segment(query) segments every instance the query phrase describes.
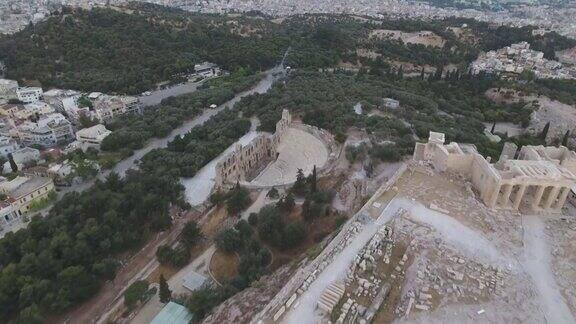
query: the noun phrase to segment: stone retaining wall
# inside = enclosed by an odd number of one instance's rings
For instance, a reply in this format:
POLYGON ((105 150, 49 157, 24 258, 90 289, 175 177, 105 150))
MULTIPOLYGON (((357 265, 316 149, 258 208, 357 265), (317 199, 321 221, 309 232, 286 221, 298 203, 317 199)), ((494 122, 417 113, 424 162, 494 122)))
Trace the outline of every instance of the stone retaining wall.
POLYGON ((253 324, 261 323, 265 319, 272 320, 273 317, 279 317, 277 313, 287 309, 287 302, 291 306, 294 294, 297 294, 296 290, 303 285, 306 280, 315 272, 324 268, 322 265, 334 251, 339 250, 338 247, 342 245, 350 234, 355 226, 359 224, 368 224, 372 220, 366 211, 372 206, 373 202, 385 192, 391 189, 396 182, 404 173, 407 169, 407 164, 403 163, 393 176, 383 185, 377 191, 363 207, 345 223, 339 233, 328 243, 317 257, 307 265, 300 268, 273 299, 266 305, 264 309, 253 318, 251 322, 253 324))

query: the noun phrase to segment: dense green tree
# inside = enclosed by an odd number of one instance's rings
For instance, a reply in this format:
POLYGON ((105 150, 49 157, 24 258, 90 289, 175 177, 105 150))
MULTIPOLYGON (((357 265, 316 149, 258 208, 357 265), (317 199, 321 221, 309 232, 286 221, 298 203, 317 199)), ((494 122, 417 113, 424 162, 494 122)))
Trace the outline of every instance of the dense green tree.
POLYGON ((295 205, 295 201, 294 197, 290 192, 289 194, 279 200, 276 205, 281 210, 289 213, 290 212, 294 209, 295 205))
POLYGON ((561 142, 561 146, 562 145, 566 147, 568 146, 568 141, 570 136, 570 132, 568 129, 565 133, 561 142))
POLYGON ((250 205, 251 201, 249 192, 246 188, 242 188, 238 183, 233 190, 231 190, 226 201, 227 212, 231 215, 236 215, 245 209, 250 205))
POLYGON ((197 243, 201 236, 201 231, 199 227, 198 226, 197 222, 193 221, 188 221, 185 225, 181 233, 180 239, 183 244, 189 248, 193 246, 193 245, 197 243))
POLYGON ((256 226, 258 222, 258 214, 253 212, 249 214, 248 219, 248 223, 252 226, 256 226))
POLYGON ((317 176, 316 165, 314 165, 313 170, 308 179, 308 181, 310 185, 310 191, 313 193, 317 191, 317 180, 318 182, 317 176))
POLYGON ((286 247, 292 247, 296 246, 302 242, 306 237, 306 230, 305 225, 301 222, 295 222, 287 225, 285 231, 286 247))
POLYGON ((123 295, 124 299, 124 304, 128 309, 132 309, 136 306, 138 302, 142 301, 145 295, 148 290, 149 284, 146 280, 138 280, 131 284, 126 290, 123 295))
POLYGON ((162 303, 166 303, 170 301, 171 299, 171 292, 169 288, 168 284, 163 274, 161 274, 159 280, 159 298, 162 303))
POLYGON ((224 300, 228 296, 225 292, 209 287, 205 287, 207 288, 202 288, 191 293, 190 297, 186 301, 186 307, 194 314, 199 318, 203 318, 207 314, 211 311, 210 310, 224 300))
POLYGON ((279 196, 278 190, 274 187, 268 191, 268 192, 266 196, 269 198, 273 199, 277 199, 279 196))
POLYGON ((238 252, 242 247, 242 240, 239 232, 233 229, 227 229, 220 231, 217 235, 215 239, 216 244, 219 249, 227 253, 238 252))
POLYGON ((546 140, 550 127, 550 122, 547 122, 539 135, 539 138, 544 141, 546 140))
POLYGON ((38 324, 45 323, 46 320, 42 314, 41 310, 40 309, 36 304, 32 304, 21 311, 15 322, 15 323, 20 324, 38 324))
POLYGON ((293 185, 291 189, 291 190, 295 195, 302 196, 306 193, 307 188, 306 183, 306 178, 304 174, 302 169, 298 169, 297 172, 296 180, 293 185))
POLYGON ((12 172, 15 173, 18 171, 18 167, 15 161, 14 160, 12 153, 9 153, 8 156, 8 158, 12 172))

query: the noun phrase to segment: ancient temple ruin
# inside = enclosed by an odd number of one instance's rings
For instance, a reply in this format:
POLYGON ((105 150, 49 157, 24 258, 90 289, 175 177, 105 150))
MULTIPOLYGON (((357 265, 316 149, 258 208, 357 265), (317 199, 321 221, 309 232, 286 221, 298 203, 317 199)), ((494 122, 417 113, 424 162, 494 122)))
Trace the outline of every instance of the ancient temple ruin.
POLYGON ((491 163, 490 158, 485 158, 478 153, 474 145, 454 143, 445 144, 445 135, 441 133, 431 132, 427 143, 417 143, 414 152, 414 160, 429 162, 436 170, 453 172, 461 174, 471 182, 479 197, 488 207, 498 209, 514 209, 525 208, 531 211, 560 212, 572 188, 576 182, 576 153, 565 147, 523 146, 519 152, 514 144, 510 143, 506 144, 497 163, 491 163))
POLYGON ((276 158, 278 145, 283 135, 291 125, 292 119, 288 110, 284 109, 282 113, 281 119, 277 122, 274 134, 262 133, 257 136, 247 145, 243 146, 237 142, 234 151, 229 154, 216 165, 215 188, 222 188, 227 185, 246 180, 246 177, 265 162, 270 161, 276 158))

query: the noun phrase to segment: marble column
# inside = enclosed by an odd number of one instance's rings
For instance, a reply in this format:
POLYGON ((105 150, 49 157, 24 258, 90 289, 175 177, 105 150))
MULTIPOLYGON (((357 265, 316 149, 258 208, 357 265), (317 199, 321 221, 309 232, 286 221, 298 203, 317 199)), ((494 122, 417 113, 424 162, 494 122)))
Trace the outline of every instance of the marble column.
POLYGON ((520 185, 518 192, 517 192, 514 200, 513 207, 516 210, 518 210, 521 203, 523 197, 527 188, 527 185, 520 185))
POLYGON ((539 186, 534 197, 534 202, 533 200, 532 205, 533 209, 538 209, 539 207, 540 202, 544 193, 546 186, 539 186))
POLYGON ((502 207, 507 207, 509 203, 510 197, 513 187, 513 185, 511 184, 507 184, 506 187, 502 197, 502 207))
POLYGON ((559 191, 560 191, 560 187, 552 187, 552 189, 549 193, 546 201, 544 205, 544 209, 549 209, 558 197, 559 191))
POLYGON ((564 205, 567 199, 567 198, 571 191, 571 188, 567 187, 563 187, 558 199, 557 203, 553 208, 557 209, 561 209, 564 205))
POLYGON ((498 200, 500 190, 500 186, 498 185, 497 185, 492 193, 491 197, 490 198, 487 203, 488 207, 490 208, 494 208, 498 200))

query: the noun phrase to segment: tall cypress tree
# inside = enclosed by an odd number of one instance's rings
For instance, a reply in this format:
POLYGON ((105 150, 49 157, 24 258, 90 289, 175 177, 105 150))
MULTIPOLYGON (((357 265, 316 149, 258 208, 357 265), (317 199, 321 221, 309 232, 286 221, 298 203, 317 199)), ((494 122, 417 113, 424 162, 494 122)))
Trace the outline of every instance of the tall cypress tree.
POLYGON ((547 122, 542 131, 540 134, 540 140, 541 138, 544 142, 546 140, 548 132, 549 132, 550 124, 550 122, 547 122))
POLYGON ((311 177, 311 192, 316 192, 317 190, 317 176, 316 165, 314 165, 313 170, 311 177))
POLYGON ((14 160, 12 153, 9 153, 8 156, 9 161, 10 165, 11 168, 14 173, 18 171, 18 167, 15 161, 14 160))
POLYGON ((163 275, 164 274, 161 274, 159 280, 159 296, 160 300, 162 303, 166 303, 170 301, 171 297, 171 292, 168 285, 166 280, 163 275))
POLYGON ((566 147, 568 146, 568 140, 570 135, 570 131, 568 130, 567 129, 566 133, 565 133, 563 138, 561 144, 566 147))

